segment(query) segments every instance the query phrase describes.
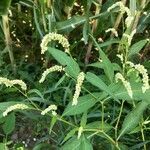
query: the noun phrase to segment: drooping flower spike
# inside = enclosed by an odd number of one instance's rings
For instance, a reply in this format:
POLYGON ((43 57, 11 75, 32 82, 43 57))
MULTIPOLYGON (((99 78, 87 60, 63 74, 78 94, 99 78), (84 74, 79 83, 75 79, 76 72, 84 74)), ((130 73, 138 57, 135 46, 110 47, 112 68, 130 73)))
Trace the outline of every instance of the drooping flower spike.
POLYGON ((52 41, 58 41, 58 43, 62 45, 62 46, 65 50, 66 53, 70 53, 69 49, 70 45, 68 41, 63 35, 52 32, 52 33, 47 34, 44 36, 40 45, 42 50, 41 49, 41 54, 42 54, 46 53, 44 52, 47 51, 48 47, 48 43, 52 41))

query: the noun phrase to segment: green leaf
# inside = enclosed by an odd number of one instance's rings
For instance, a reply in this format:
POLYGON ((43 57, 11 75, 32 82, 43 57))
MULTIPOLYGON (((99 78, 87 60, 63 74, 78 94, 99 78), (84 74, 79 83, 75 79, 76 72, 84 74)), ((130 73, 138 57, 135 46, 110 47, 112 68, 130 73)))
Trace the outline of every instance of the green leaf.
POLYGON ((57 120, 57 117, 55 116, 53 116, 51 120, 49 130, 49 134, 50 134, 57 120))
POLYGON ((0 143, 0 150, 8 150, 8 149, 6 145, 6 143, 0 143))
POLYGON ((82 116, 80 123, 80 127, 81 126, 84 128, 87 122, 87 111, 85 111, 82 116))
POLYGON ((142 51, 142 49, 146 44, 148 41, 146 40, 140 40, 140 41, 134 44, 133 44, 129 50, 129 55, 127 56, 131 57, 131 56, 136 54, 140 52, 141 49, 142 51))
MULTIPOLYGON (((101 69, 104 69, 105 67, 103 62, 97 62, 93 63, 86 66, 99 68, 101 69)), ((120 73, 122 69, 121 68, 117 63, 112 63, 113 69, 115 71, 120 71, 120 73)))
POLYGON ((106 132, 107 132, 112 129, 112 126, 107 123, 104 122, 102 127, 102 122, 100 121, 93 121, 95 122, 88 123, 85 127, 85 129, 93 129, 102 130, 106 132))
POLYGON ((36 93, 40 98, 41 96, 41 98, 44 102, 44 98, 41 92, 37 89, 32 89, 28 91, 28 94, 36 93))
POLYGON ((78 139, 75 137, 72 138, 63 145, 60 149, 63 150, 71 150, 69 149, 74 150, 93 150, 92 144, 90 142, 83 134, 80 139, 78 139))
POLYGON ((90 142, 84 135, 82 135, 81 140, 80 150, 93 150, 92 144, 90 142))
POLYGON ((142 84, 141 83, 131 82, 130 83, 132 89, 133 95, 133 99, 129 96, 127 91, 125 87, 121 84, 119 83, 115 85, 113 89, 110 90, 114 93, 115 97, 117 97, 117 99, 121 99, 126 100, 130 103, 134 100, 140 101, 141 100, 142 100, 148 103, 149 105, 150 103, 150 89, 149 89, 144 93, 143 93, 141 88, 142 86, 142 84))
POLYGON ((15 114, 14 113, 10 113, 5 119, 5 121, 2 127, 5 134, 7 135, 11 133, 15 128, 15 114))
POLYGON ((75 29, 76 27, 84 23, 86 20, 85 16, 74 16, 69 19, 61 22, 57 22, 56 27, 57 31, 60 33, 68 33, 75 29))
POLYGON ((41 144, 37 144, 33 149, 34 150, 47 150, 52 148, 50 144, 44 143, 39 143, 41 144))
POLYGON ((66 73, 75 78, 77 78, 78 74, 79 74, 80 70, 79 66, 73 58, 69 57, 66 53, 54 48, 50 47, 49 46, 48 51, 61 65, 66 66, 65 69, 66 73))
POLYGON ((120 136, 119 134, 118 139, 123 135, 132 131, 139 123, 142 117, 142 115, 144 111, 148 106, 148 105, 149 104, 144 101, 140 102, 139 102, 135 109, 132 110, 125 118, 123 122, 122 128, 120 132, 120 136))
MULTIPOLYGON (((81 16, 77 15, 78 16, 73 16, 69 19, 64 21, 58 22, 56 24, 56 30, 60 33, 68 33, 70 32, 80 25, 82 25, 84 22, 85 24, 86 18, 85 16, 81 16)), ((97 19, 103 17, 110 14, 108 13, 110 12, 105 11, 107 12, 104 12, 100 14, 93 16, 89 17, 90 20, 95 19, 97 19)))
POLYGON ((112 84, 113 81, 114 75, 113 65, 112 64, 106 55, 102 50, 99 45, 96 41, 92 35, 91 37, 99 51, 100 55, 101 58, 104 65, 104 71, 106 75, 112 84))
POLYGON ((89 94, 84 96, 82 96, 78 98, 78 102, 77 105, 72 106, 72 102, 70 102, 64 111, 62 116, 68 116, 80 114, 86 111, 90 108, 94 106, 96 102, 106 97, 107 95, 103 93, 93 93, 92 92, 93 96, 89 94), (96 98, 96 99, 94 98, 95 96, 96 98))
POLYGON ((54 88, 56 89, 65 79, 66 75, 63 75, 58 81, 55 85, 54 88))
POLYGON ((79 139, 76 138, 78 137, 73 137, 63 145, 60 149, 61 150, 80 150, 81 140, 79 139))
POLYGON ((67 134, 62 142, 62 144, 68 140, 69 138, 73 137, 76 131, 78 131, 78 128, 75 128, 73 129, 69 132, 67 134))
POLYGON ((114 97, 113 93, 110 91, 108 87, 99 77, 92 73, 88 72, 86 75, 87 82, 88 80, 89 82, 103 91, 104 91, 113 97, 114 97))
POLYGON ((8 12, 11 2, 11 0, 0 0, 0 15, 6 15, 8 12))
POLYGON ((149 26, 150 20, 150 11, 147 11, 147 15, 145 15, 143 14, 140 19, 137 27, 137 33, 143 33, 144 30, 149 26))
POLYGON ((104 47, 114 44, 118 43, 117 44, 121 41, 120 40, 114 39, 110 39, 110 40, 99 44, 99 47, 104 47))
POLYGON ((129 6, 131 13, 132 16, 134 16, 136 12, 136 0, 130 0, 130 6, 129 6))
MULTIPOLYGON (((32 106, 26 103, 19 102, 13 101, 9 102, 1 102, 0 105, 0 118, 4 117, 3 116, 2 113, 9 107, 16 104, 23 104, 28 105, 29 108, 32 109, 32 106)), ((20 111, 20 110, 19 109, 19 111, 20 111)))

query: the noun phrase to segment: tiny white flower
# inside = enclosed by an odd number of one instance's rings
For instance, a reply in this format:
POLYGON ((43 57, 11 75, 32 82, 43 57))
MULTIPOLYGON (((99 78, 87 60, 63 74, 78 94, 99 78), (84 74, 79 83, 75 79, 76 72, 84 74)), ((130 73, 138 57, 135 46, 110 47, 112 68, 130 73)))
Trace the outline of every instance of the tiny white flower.
POLYGON ((109 12, 113 9, 117 7, 121 8, 120 9, 119 12, 120 10, 121 14, 124 14, 126 11, 127 15, 127 18, 125 20, 126 27, 128 28, 131 24, 134 18, 131 13, 130 9, 123 4, 124 3, 120 1, 118 2, 117 2, 108 8, 107 11, 109 12))
POLYGON ((117 56, 121 61, 122 64, 124 60, 123 58, 123 54, 117 54, 117 56))
MULTIPOLYGON (((44 115, 51 111, 53 111, 57 110, 57 106, 55 105, 50 105, 50 106, 46 108, 46 109, 41 112, 41 115, 44 115)), ((57 114, 53 112, 53 115, 55 115, 57 114)))
POLYGON ((122 35, 127 38, 128 44, 130 47, 131 43, 131 42, 135 33, 136 33, 136 29, 132 31, 130 35, 125 33, 122 35))
POLYGON ((138 71, 142 76, 143 85, 142 88, 142 92, 145 93, 147 89, 148 90, 150 88, 149 81, 148 72, 147 74, 147 69, 145 69, 145 67, 143 65, 139 64, 134 65, 133 63, 128 61, 127 64, 131 65, 129 66, 131 67, 138 71))
POLYGON ((44 82, 45 79, 48 74, 52 72, 59 71, 60 72, 64 70, 65 69, 61 66, 56 65, 52 67, 47 69, 47 70, 43 72, 41 79, 39 80, 39 84, 40 83, 44 82))
POLYGON ((73 25, 72 23, 71 26, 74 30, 75 26, 74 23, 73 25))
POLYGON ((30 108, 26 105, 24 104, 16 104, 14 105, 13 105, 7 108, 3 113, 4 118, 6 116, 7 116, 8 113, 14 110, 22 110, 30 108))
POLYGON ((41 49, 41 54, 42 54, 46 53, 44 52, 47 51, 48 47, 48 43, 52 41, 58 41, 58 43, 60 43, 63 47, 64 48, 66 53, 70 53, 69 50, 70 45, 68 41, 65 37, 60 34, 54 33, 53 32, 48 34, 47 34, 44 36, 40 45, 42 50, 41 49))
POLYGON ((110 28, 105 31, 107 33, 108 32, 112 32, 117 38, 118 36, 118 34, 115 28, 110 28))
POLYGON ((145 93, 147 89, 148 90, 150 88, 149 81, 148 72, 147 74, 147 69, 144 69, 146 68, 142 65, 138 64, 134 66, 136 70, 138 70, 141 75, 142 73, 142 82, 143 80, 142 92, 145 93))
POLYGON ((133 95, 133 94, 130 83, 127 81, 125 79, 122 74, 118 73, 115 75, 116 81, 117 83, 119 79, 120 80, 121 80, 128 93, 128 94, 132 99, 133 95))
POLYGON ((72 105, 77 105, 77 102, 79 101, 77 101, 80 94, 81 88, 82 85, 84 80, 85 76, 84 72, 83 72, 79 73, 79 74, 77 78, 77 82, 75 92, 73 98, 72 105))
POLYGON ((11 81, 13 85, 17 84, 20 85, 23 90, 26 90, 27 88, 26 84, 21 80, 13 80, 11 81))
POLYGON ((56 111, 52 111, 52 115, 55 116, 57 115, 56 111))
POLYGON ((21 80, 16 79, 18 80, 10 80, 6 78, 0 77, 0 84, 5 84, 7 88, 8 87, 11 87, 16 84, 20 85, 22 89, 22 90, 26 90, 27 88, 26 84, 21 80))

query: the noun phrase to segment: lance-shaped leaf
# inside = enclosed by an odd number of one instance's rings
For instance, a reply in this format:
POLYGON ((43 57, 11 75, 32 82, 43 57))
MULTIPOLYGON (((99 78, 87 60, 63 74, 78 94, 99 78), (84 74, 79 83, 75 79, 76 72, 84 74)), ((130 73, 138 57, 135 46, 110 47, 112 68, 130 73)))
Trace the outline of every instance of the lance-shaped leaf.
POLYGON ((104 71, 106 75, 112 84, 113 81, 114 75, 113 65, 112 64, 106 55, 100 47, 98 43, 96 41, 92 35, 90 35, 92 39, 99 51, 100 57, 102 60, 103 65, 104 63, 104 71))
POLYGON ((103 91, 104 91, 114 98, 115 100, 116 98, 115 97, 109 88, 99 77, 92 73, 88 72, 86 75, 87 82, 88 80, 89 82, 103 91))
POLYGON ((146 44, 148 41, 149 40, 140 40, 140 41, 132 45, 130 49, 129 48, 129 52, 128 56, 131 57, 131 56, 136 54, 139 53, 146 44))
POLYGON ((61 116, 67 116, 80 114, 86 111, 90 108, 94 106, 97 101, 104 99, 107 95, 106 93, 92 93, 92 95, 88 94, 89 95, 82 96, 78 98, 78 102, 77 105, 73 105, 72 107, 72 101, 70 102, 64 111, 63 115, 61 116))
POLYGON ((48 51, 61 65, 66 66, 65 69, 66 73, 67 73, 71 76, 75 78, 77 78, 78 74, 79 74, 80 70, 79 66, 74 59, 70 57, 64 52, 54 48, 50 47, 49 46, 48 51))
POLYGON ((135 109, 132 110, 125 118, 123 122, 122 128, 118 137, 118 139, 123 135, 130 132, 139 124, 142 117, 142 115, 145 109, 147 108, 148 104, 147 102, 143 101, 141 102, 139 102, 135 109))

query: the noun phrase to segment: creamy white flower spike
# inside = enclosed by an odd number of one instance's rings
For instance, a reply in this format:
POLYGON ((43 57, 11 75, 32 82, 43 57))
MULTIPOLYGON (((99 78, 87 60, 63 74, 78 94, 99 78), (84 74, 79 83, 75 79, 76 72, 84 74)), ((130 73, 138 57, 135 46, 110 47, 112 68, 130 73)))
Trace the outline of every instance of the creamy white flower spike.
MULTIPOLYGON (((116 7, 120 7, 121 10, 125 9, 124 8, 124 4, 120 1, 121 2, 117 2, 108 8, 107 11, 109 12, 116 7)), ((123 11, 123 13, 124 13, 124 12, 123 11)))
POLYGON ((46 77, 49 73, 57 71, 60 72, 64 70, 65 69, 61 66, 56 65, 50 68, 46 69, 46 71, 44 71, 40 80, 39 79, 39 83, 43 83, 46 77))
POLYGON ((69 47, 70 45, 68 41, 63 35, 55 33, 52 32, 52 33, 47 34, 44 36, 40 45, 42 50, 41 49, 41 54, 42 54, 46 53, 44 52, 47 51, 48 47, 48 43, 52 41, 58 41, 58 43, 62 45, 65 50, 66 53, 71 53, 69 51, 69 47))
POLYGON ((123 58, 123 54, 117 54, 117 56, 120 60, 122 64, 124 60, 123 58))
POLYGON ((22 110, 30 108, 26 105, 24 104, 16 104, 14 105, 13 105, 7 108, 3 113, 3 115, 4 117, 8 115, 8 113, 13 111, 14 110, 22 110))
POLYGON ((136 29, 132 31, 130 35, 125 33, 124 32, 123 36, 126 37, 128 42, 128 46, 132 45, 131 44, 131 42, 135 33, 136 33, 136 29))
POLYGON ((57 106, 55 105, 50 105, 50 106, 46 108, 46 109, 41 112, 41 115, 44 115, 51 111, 52 111, 52 114, 55 115, 56 115, 56 112, 53 111, 57 110, 57 106))
POLYGON ((128 94, 132 99, 133 95, 133 94, 130 83, 127 81, 125 79, 122 74, 118 73, 115 75, 116 81, 117 83, 119 79, 120 80, 121 80, 128 93, 128 94))
POLYGON ((17 84, 21 86, 22 90, 26 90, 27 88, 26 84, 21 80, 10 80, 6 78, 0 77, 0 84, 5 84, 7 88, 8 87, 12 87, 12 86, 17 84))
POLYGON ((147 69, 145 69, 145 67, 143 65, 139 64, 134 65, 132 62, 128 61, 127 64, 128 64, 133 68, 139 72, 142 76, 143 85, 142 88, 142 92, 145 93, 147 89, 148 90, 150 88, 149 81, 148 72, 147 74, 147 69))
POLYGON ((150 88, 149 81, 148 72, 147 74, 147 69, 144 69, 146 68, 142 65, 139 64, 135 65, 135 69, 139 71, 140 74, 142 74, 142 82, 143 80, 142 92, 145 93, 147 89, 148 90, 150 88))
POLYGON ((105 31, 107 33, 108 32, 112 32, 117 38, 118 36, 118 34, 115 28, 110 28, 105 31))
POLYGON ((84 72, 83 72, 79 73, 79 74, 77 78, 77 82, 75 92, 73 98, 72 105, 77 105, 77 102, 79 101, 77 101, 80 94, 81 88, 82 85, 85 78, 85 76, 84 72))
POLYGON ((79 127, 78 131, 78 135, 77 139, 79 139, 80 138, 83 131, 83 127, 81 127, 83 126, 79 127))
POLYGON ((128 28, 131 24, 134 18, 131 13, 130 9, 127 7, 120 1, 121 2, 117 2, 108 8, 107 11, 109 12, 116 7, 120 7, 120 10, 118 10, 122 13, 120 14, 124 14, 126 11, 127 15, 127 18, 125 20, 126 27, 128 28))

